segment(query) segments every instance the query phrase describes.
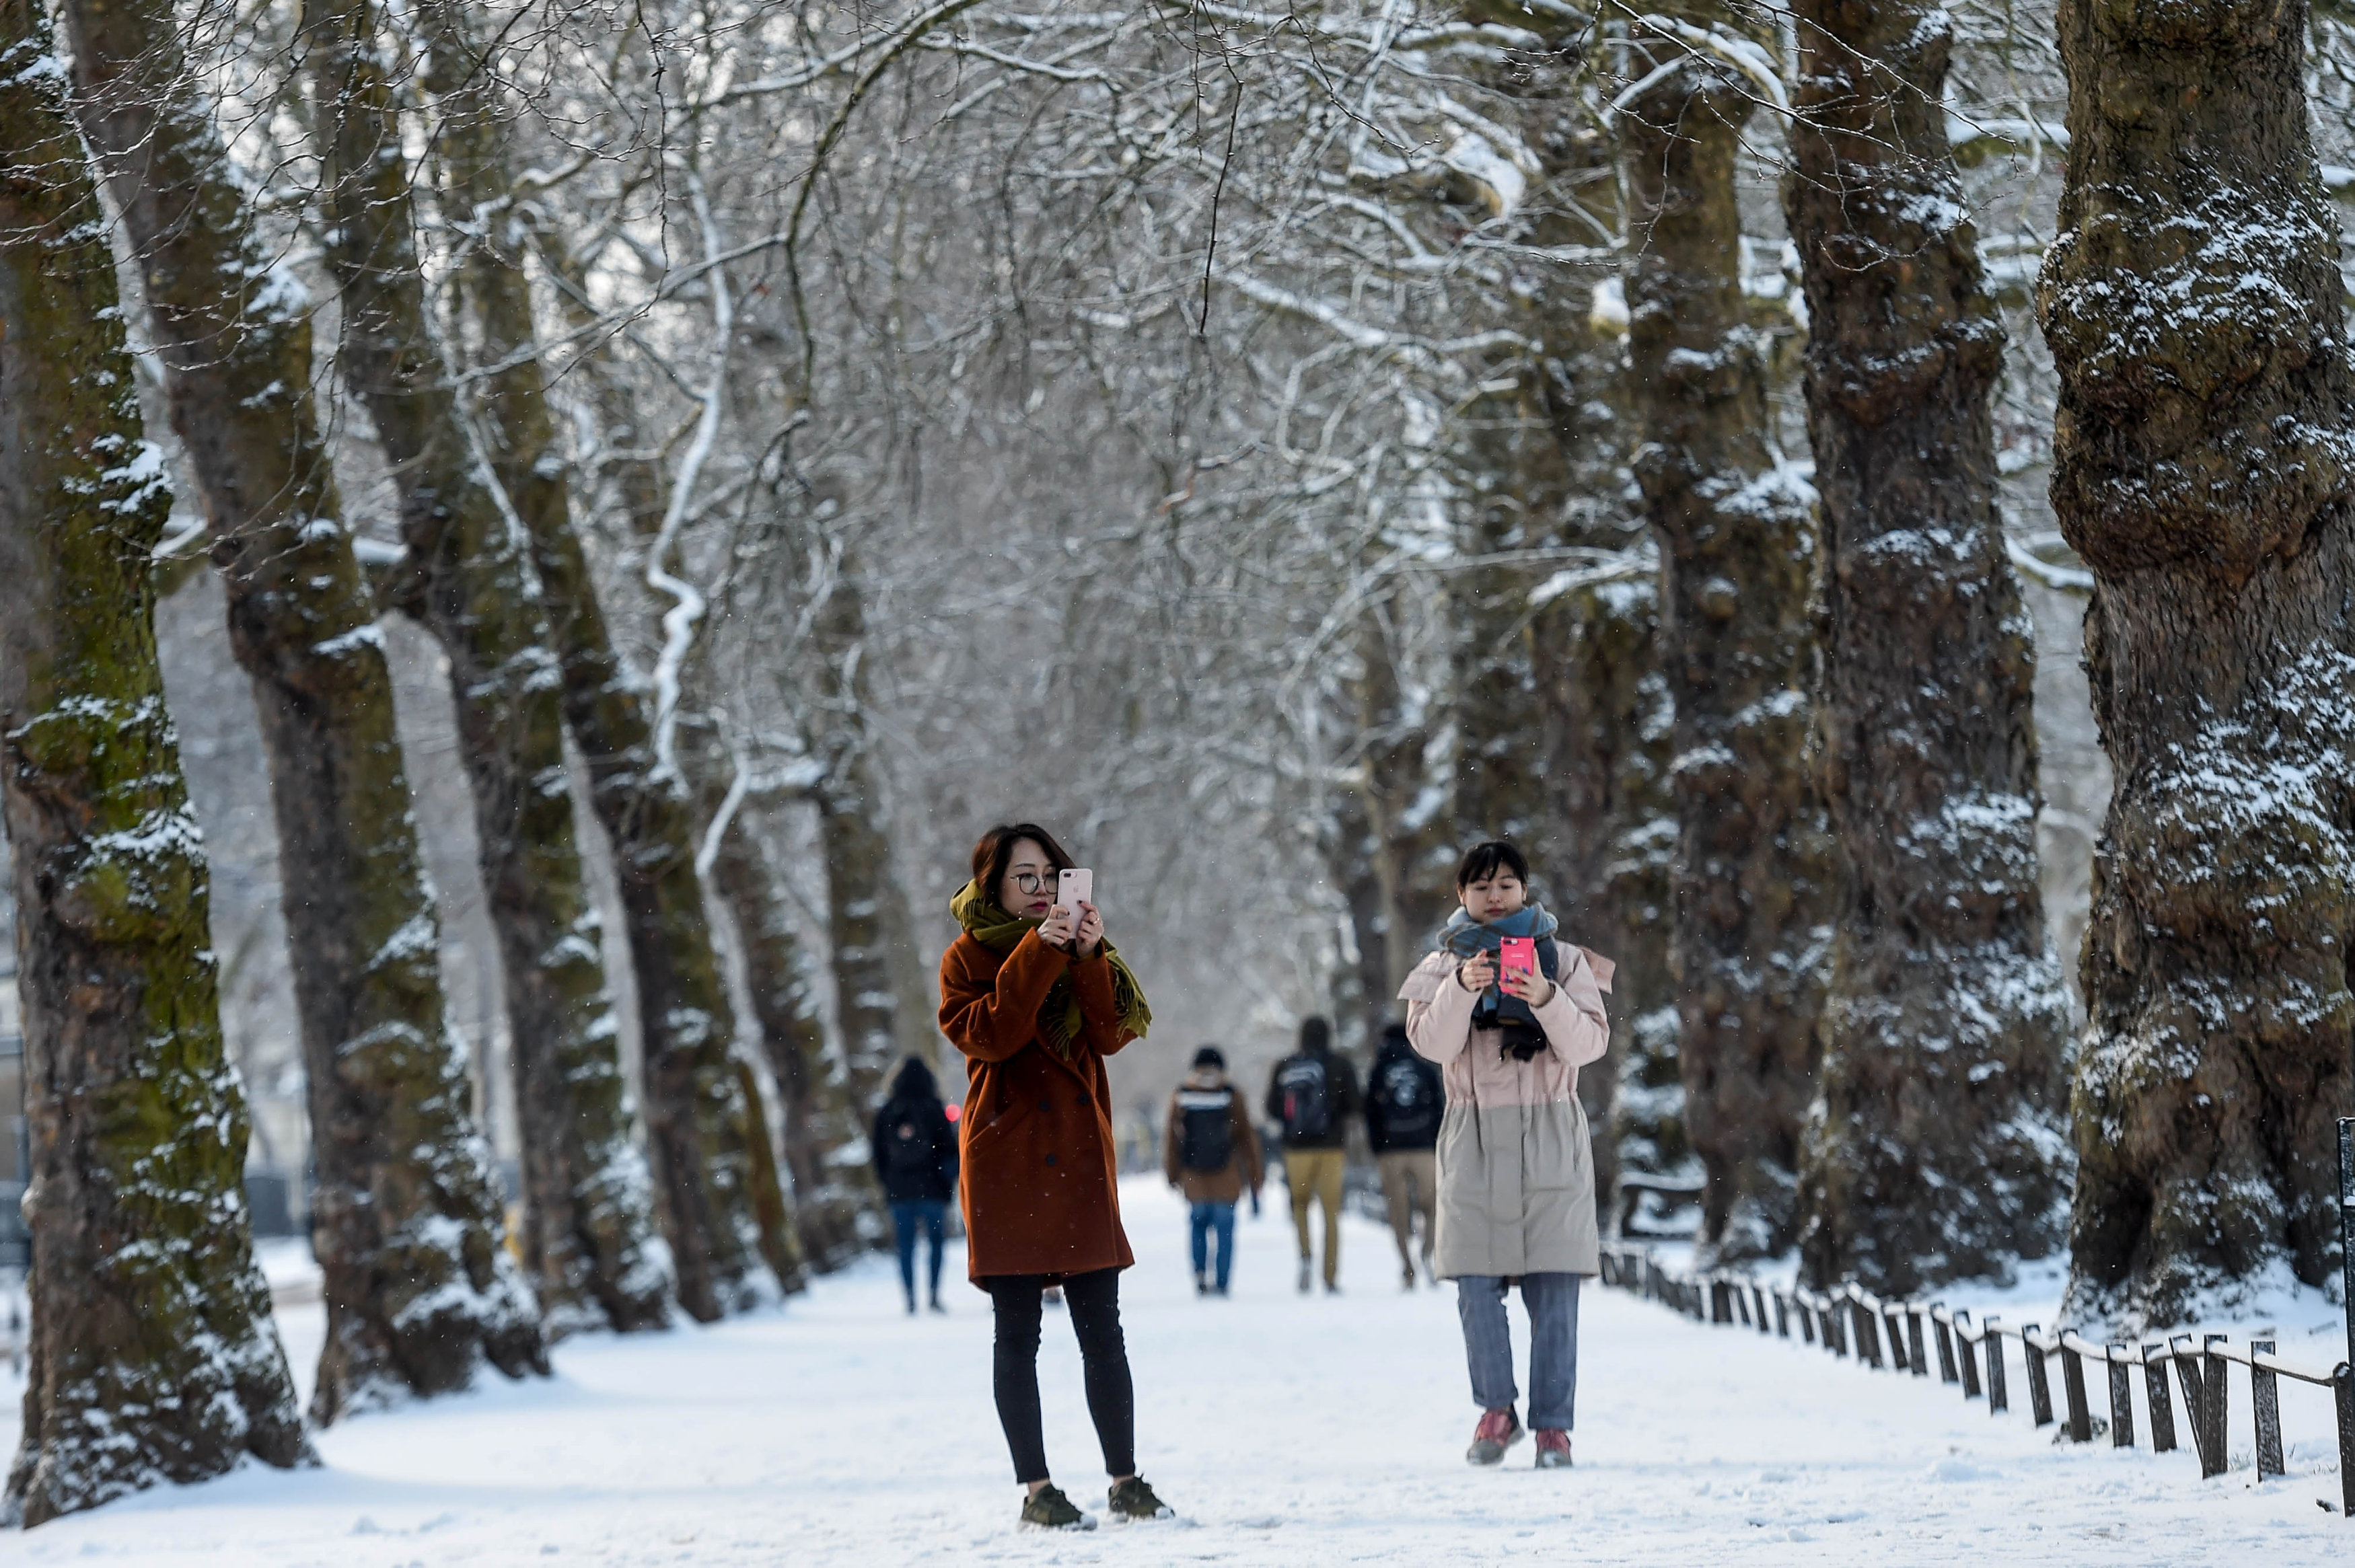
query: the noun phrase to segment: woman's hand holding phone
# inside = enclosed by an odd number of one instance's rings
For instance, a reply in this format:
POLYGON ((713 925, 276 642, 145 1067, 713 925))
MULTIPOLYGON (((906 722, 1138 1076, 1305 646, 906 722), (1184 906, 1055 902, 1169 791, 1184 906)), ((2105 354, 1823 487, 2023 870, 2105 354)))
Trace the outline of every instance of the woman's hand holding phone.
POLYGON ((1525 1001, 1534 1007, 1543 1005, 1552 998, 1554 983, 1534 970, 1511 968, 1503 970, 1499 982, 1500 988, 1506 994, 1525 1001))
POLYGON ((1045 945, 1068 951, 1074 934, 1075 920, 1072 912, 1062 904, 1054 905, 1038 929, 1039 938, 1045 945))
POLYGON ((1082 958, 1092 957, 1101 948, 1103 938, 1103 928, 1100 912, 1092 903, 1082 903, 1081 913, 1074 933, 1075 951, 1082 958))

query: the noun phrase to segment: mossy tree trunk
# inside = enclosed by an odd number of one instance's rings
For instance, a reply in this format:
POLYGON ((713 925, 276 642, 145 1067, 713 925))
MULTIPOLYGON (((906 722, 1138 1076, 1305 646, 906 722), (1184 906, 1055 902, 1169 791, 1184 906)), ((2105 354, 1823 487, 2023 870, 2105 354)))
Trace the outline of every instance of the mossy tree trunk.
POLYGON ((1822 1031, 1821 1094, 1802 1150, 1803 1261, 1819 1282, 1851 1277, 1898 1296, 1962 1278, 2009 1275, 2014 1258, 2044 1256, 2057 1245, 2068 1170, 2059 1123, 2067 1001, 2044 925, 2035 832, 2039 797, 2032 700, 2034 631, 2009 563, 1999 514, 1990 401, 2003 345, 1945 137, 1944 97, 1953 23, 1932 0, 1857 6, 1841 0, 1802 0, 1788 216, 1801 257, 1810 325, 1806 386, 1825 556, 1819 778, 1846 863, 1822 1031))
MULTIPOLYGON (((1609 1008, 1612 1027, 1608 1098, 1589 1106, 1589 1117, 1607 1123, 1613 1181, 1606 1182, 1598 1160, 1597 1192, 1606 1226, 1617 1226, 1626 1208, 1620 1189, 1636 1194, 1641 1230, 1656 1234, 1669 1226, 1689 1201, 1668 1196, 1699 1178, 1683 1125, 1684 1093, 1678 1068, 1677 997, 1669 965, 1670 874, 1677 832, 1668 774, 1674 714, 1657 657, 1657 588, 1650 577, 1587 584, 1566 593, 1555 609, 1561 633, 1542 644, 1541 689, 1550 725, 1549 782, 1552 820, 1564 841, 1559 874, 1575 893, 1578 938, 1617 960, 1609 1008)), ((1579 1075, 1582 1098, 1586 1098, 1588 1068, 1579 1075)))
POLYGON ((474 797, 487 901, 498 939, 516 1057, 526 1197, 525 1255, 555 1331, 602 1323, 627 1330, 666 1322, 671 1281, 653 1240, 653 1196, 644 1159, 629 1139, 630 1110, 600 949, 600 925, 585 880, 566 780, 559 674, 532 564, 512 534, 492 481, 470 449, 431 330, 390 90, 381 67, 376 10, 369 0, 311 0, 304 9, 303 42, 330 232, 329 263, 342 290, 342 369, 402 481, 401 524, 409 556, 403 605, 425 622, 448 653, 464 758, 474 797))
POLYGON ((2058 16, 2071 137, 2055 244, 2047 253, 2038 306, 2061 382, 2051 498, 2065 535, 2095 574, 2084 652, 2100 737, 2115 772, 2080 969, 2088 1015, 2077 1058, 2072 1112, 2079 1165, 2071 1224, 2073 1312, 2156 1328, 2192 1321, 2285 1266, 2309 1285, 2329 1279, 2338 1255, 2334 1119, 2351 1107, 2350 947, 2355 934, 2355 630, 2346 598, 2355 577, 2355 382, 2344 323, 2338 224, 2318 175, 2301 71, 2308 7, 2297 3, 2168 9, 2064 3, 2058 16))
MULTIPOLYGON (((1358 956, 1355 986, 1369 1022, 1403 1016, 1396 994, 1453 904, 1454 821, 1445 808, 1446 794, 1433 789, 1427 753, 1430 737, 1401 690, 1390 607, 1379 600, 1360 613, 1354 664, 1342 694, 1349 741, 1337 763, 1320 847, 1335 884, 1342 892, 1358 956)), ((1358 1037, 1345 1016, 1340 1033, 1346 1042, 1358 1037)))
POLYGON ((783 1244, 762 1221, 754 1192, 767 1129, 754 1128, 735 1059, 735 1024, 695 862, 699 825, 685 779, 657 758, 645 684, 616 652, 571 510, 569 484, 540 358, 525 256, 528 218, 517 201, 495 67, 483 59, 464 12, 447 0, 432 0, 416 13, 427 48, 422 80, 442 111, 435 153, 449 186, 443 201, 465 230, 458 275, 483 364, 497 366, 484 382, 483 410, 493 465, 527 533, 562 676, 564 718, 588 768, 591 800, 609 837, 636 985, 643 1045, 643 1107, 662 1213, 677 1262, 680 1302, 698 1319, 751 1306, 769 1296, 756 1279, 757 1260, 783 1244))
POLYGON ((298 285, 271 263, 250 226, 242 194, 221 176, 226 154, 187 70, 169 0, 70 0, 61 8, 73 48, 77 116, 108 180, 142 279, 172 420, 200 490, 227 592, 231 647, 252 681, 270 773, 287 906, 302 914, 286 924, 314 1134, 313 1238, 330 1320, 312 1409, 320 1423, 383 1398, 464 1388, 485 1358, 511 1375, 545 1368, 536 1303, 507 1253, 485 1142, 471 1113, 466 1052, 450 1027, 439 969, 440 918, 423 868, 395 725, 390 680, 311 397, 312 330, 298 285))
POLYGON ((937 1036, 929 1012, 910 1018, 907 970, 917 963, 910 913, 897 876, 871 732, 866 719, 866 627, 863 595, 854 562, 846 555, 816 619, 816 641, 833 682, 814 748, 823 766, 813 789, 828 895, 829 936, 837 1014, 848 1090, 863 1145, 866 1124, 886 1096, 890 1078, 902 1055, 918 1054, 938 1068, 930 1042, 937 1036))
POLYGON ((0 3, 0 798, 13 867, 32 1181, 23 1204, 32 1238, 30 1352, 22 1434, 0 1512, 32 1526, 146 1486, 203 1480, 253 1456, 282 1467, 313 1459, 251 1242, 241 1183, 249 1134, 245 1104, 220 1033, 202 839, 189 807, 155 648, 150 558, 169 507, 160 453, 142 438, 110 247, 38 0, 0 3))
POLYGON ((847 1074, 828 1052, 818 990, 783 897, 751 828, 740 815, 722 835, 713 863, 713 887, 730 913, 744 959, 747 983, 780 1097, 786 1168, 792 1179, 794 1218, 804 1255, 820 1271, 837 1269, 863 1253, 879 1229, 879 1201, 864 1152, 868 1129, 851 1101, 847 1074))
MULTIPOLYGON (((1710 1255, 1735 1259, 1783 1253, 1796 1238, 1796 1171, 1800 1130, 1814 1088, 1814 1037, 1832 899, 1832 849, 1806 759, 1814 651, 1807 622, 1813 535, 1805 487, 1780 467, 1771 441, 1764 363, 1743 312, 1734 164, 1739 135, 1760 89, 1724 59, 1638 25, 1627 72, 1642 84, 1618 117, 1631 244, 1623 279, 1630 314, 1631 397, 1644 441, 1634 464, 1661 555, 1661 658, 1675 705, 1674 789, 1679 826, 1672 955, 1682 1015, 1678 1048, 1689 1136, 1705 1168, 1704 1239, 1710 1255)), ((1760 20, 1708 0, 1675 8, 1684 22, 1741 40, 1760 20)))

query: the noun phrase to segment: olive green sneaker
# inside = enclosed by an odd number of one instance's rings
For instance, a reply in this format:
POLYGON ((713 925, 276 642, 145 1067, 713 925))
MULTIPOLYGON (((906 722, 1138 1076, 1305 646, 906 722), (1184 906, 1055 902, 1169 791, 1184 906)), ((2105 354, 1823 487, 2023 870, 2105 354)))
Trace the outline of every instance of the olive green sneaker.
POLYGON ((1087 1531, 1096 1529, 1096 1520, 1079 1510, 1056 1486, 1049 1483, 1025 1500, 1019 1520, 1023 1526, 1048 1530, 1087 1531))
POLYGON ((1114 1484, 1108 1490, 1108 1506, 1113 1518, 1118 1522, 1175 1518, 1174 1510, 1162 1501, 1142 1477, 1138 1476, 1114 1484))

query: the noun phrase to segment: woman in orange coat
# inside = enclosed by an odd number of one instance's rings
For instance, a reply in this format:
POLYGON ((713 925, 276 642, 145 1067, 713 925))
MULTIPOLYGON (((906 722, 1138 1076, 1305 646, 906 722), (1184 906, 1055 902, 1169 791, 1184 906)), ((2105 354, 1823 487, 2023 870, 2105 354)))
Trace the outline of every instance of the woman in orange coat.
POLYGON ((1171 1512, 1135 1471, 1133 1389, 1118 1314, 1118 1272, 1135 1262, 1120 1223, 1106 1057, 1144 1033, 1151 1016, 1133 974, 1104 940, 1101 915, 1091 903, 1071 910, 1055 902, 1058 872, 1074 863, 1045 829, 1026 822, 993 827, 975 846, 972 880, 950 902, 964 932, 943 956, 940 1027, 967 1059, 971 1083, 961 1119, 962 1197, 972 1279, 992 1296, 995 1312, 994 1393, 1018 1479, 1027 1489, 1022 1522, 1056 1529, 1093 1528, 1051 1481, 1045 1457, 1036 1368, 1045 1287, 1060 1283, 1083 1357, 1087 1399, 1112 1478, 1108 1506, 1116 1519, 1167 1518, 1171 1512))

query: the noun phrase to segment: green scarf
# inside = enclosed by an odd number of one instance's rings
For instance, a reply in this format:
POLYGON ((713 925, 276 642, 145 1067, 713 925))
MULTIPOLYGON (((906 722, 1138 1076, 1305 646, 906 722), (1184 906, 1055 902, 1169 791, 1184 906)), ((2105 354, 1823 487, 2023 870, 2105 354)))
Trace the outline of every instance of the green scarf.
MULTIPOLYGON (((1013 916, 982 894, 976 882, 968 882, 951 900, 950 912, 964 930, 996 954, 1009 954, 1026 934, 1043 924, 1042 919, 1013 916)), ((1083 1012, 1068 969, 1047 992, 1038 1018, 1042 1035, 1061 1059, 1069 1060, 1083 1026, 1083 1012)), ((1150 1009, 1134 973, 1108 942, 1101 944, 1101 952, 1110 964, 1120 1024, 1137 1038, 1144 1038, 1151 1021, 1150 1009)))

